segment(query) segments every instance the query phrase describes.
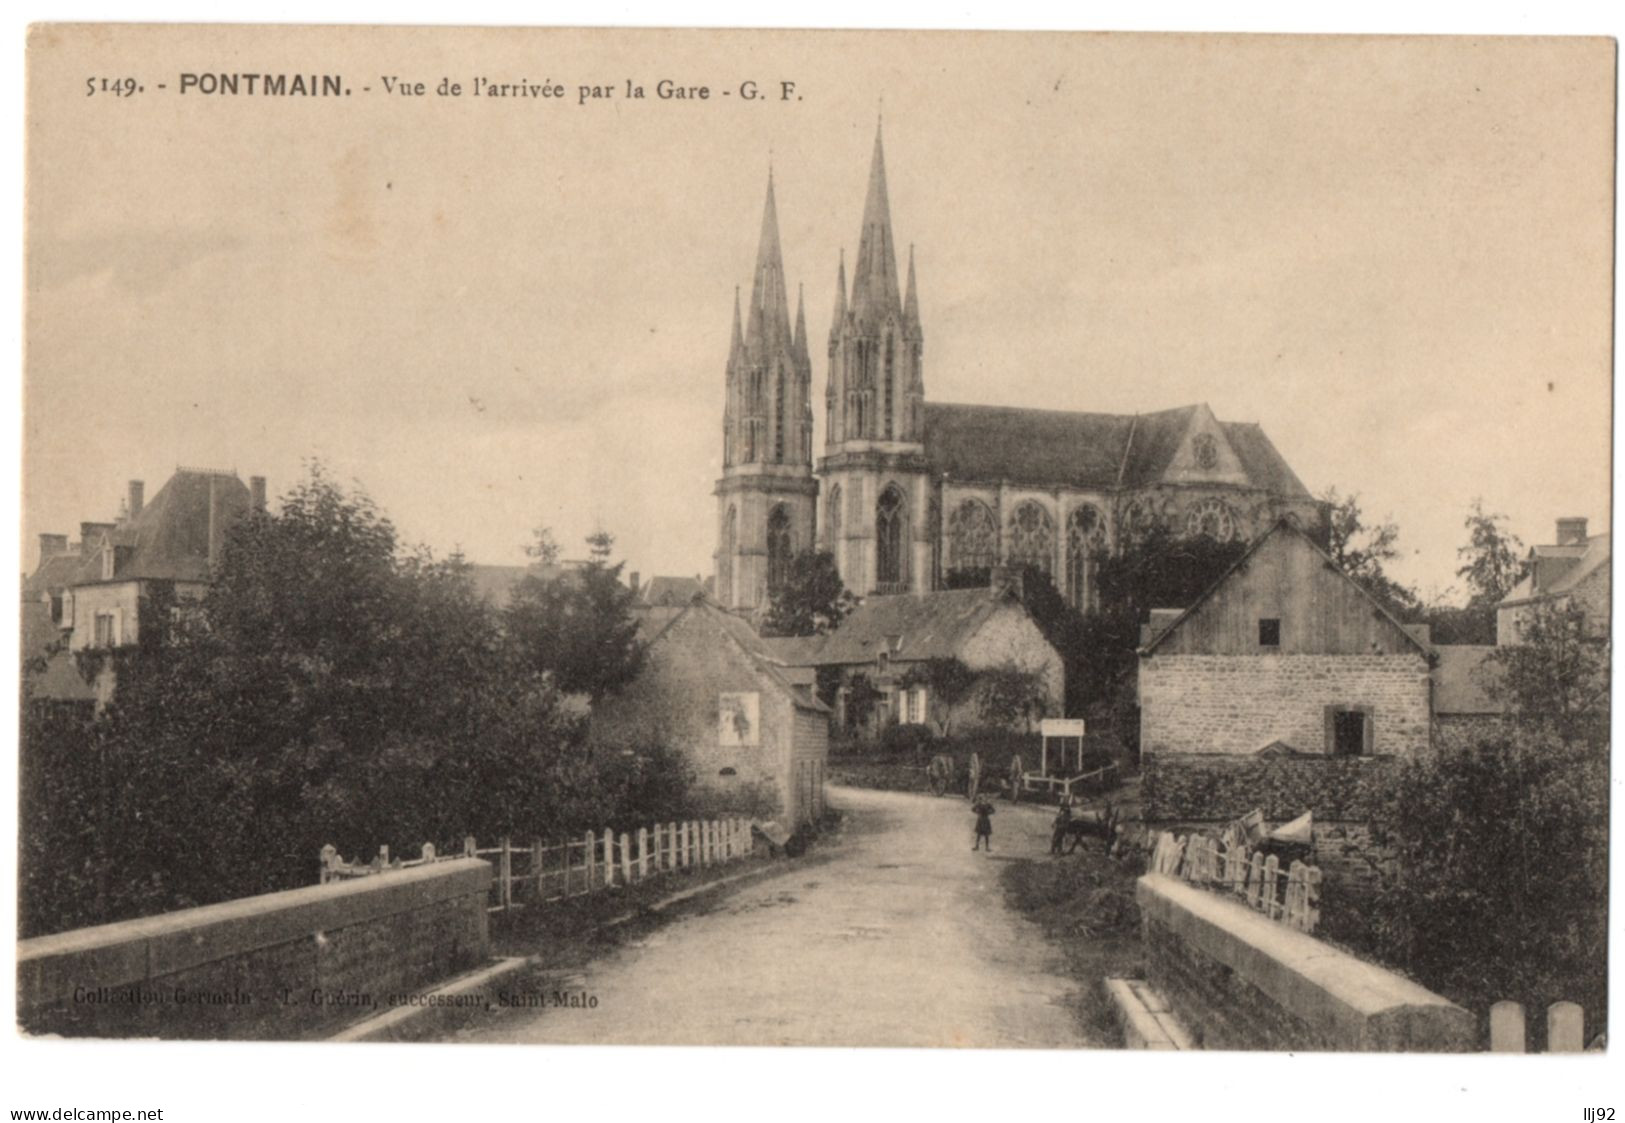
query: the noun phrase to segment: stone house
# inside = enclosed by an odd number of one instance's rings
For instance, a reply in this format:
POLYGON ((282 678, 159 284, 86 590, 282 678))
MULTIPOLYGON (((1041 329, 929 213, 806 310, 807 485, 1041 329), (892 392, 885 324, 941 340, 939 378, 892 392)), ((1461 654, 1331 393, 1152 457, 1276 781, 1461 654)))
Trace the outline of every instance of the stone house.
POLYGON ((1423 631, 1402 625, 1295 526, 1284 521, 1257 542, 1230 571, 1140 647, 1141 755, 1249 755, 1277 742, 1298 754, 1336 756, 1408 756, 1426 750, 1430 738, 1431 652, 1423 631))
MULTIPOLYGON (((143 611, 160 591, 180 602, 203 595, 232 522, 265 505, 265 479, 253 476, 247 486, 232 472, 182 468, 147 502, 141 480, 131 480, 121 514, 112 522, 82 522, 77 543, 62 534, 40 534, 40 562, 23 584, 26 656, 36 661, 36 673, 30 683, 38 694, 73 700, 77 694, 64 665, 80 652, 131 647, 140 642, 143 611)), ((95 684, 94 695, 102 703, 110 696, 113 681, 105 675, 95 684)))
POLYGON ((616 695, 598 705, 589 721, 592 743, 603 749, 631 749, 660 742, 680 750, 692 766, 698 790, 724 808, 756 813, 766 799, 785 823, 798 825, 822 814, 827 763, 829 709, 808 690, 795 685, 746 622, 699 595, 673 614, 639 611, 646 634, 644 666, 637 677, 616 695))
POLYGON ((1585 611, 1588 635, 1606 639, 1610 630, 1611 592, 1611 542, 1609 534, 1589 535, 1586 517, 1557 519, 1555 544, 1532 546, 1529 557, 1529 573, 1497 606, 1497 645, 1520 643, 1522 625, 1529 614, 1541 605, 1568 602, 1579 603, 1585 611))
POLYGON ((1431 745, 1434 654, 1423 628, 1404 627, 1295 526, 1282 521, 1192 605, 1177 614, 1159 614, 1139 654, 1143 816, 1150 829, 1212 829, 1258 808, 1273 827, 1309 811, 1314 815, 1313 858, 1332 878, 1373 880, 1393 856, 1380 827, 1381 808, 1398 760, 1426 752, 1431 745))
POLYGON ((1033 673, 1041 684, 1044 712, 1028 714, 1029 720, 1061 713, 1064 699, 1064 666, 1062 658, 1031 619, 1014 584, 991 587, 867 597, 834 631, 822 636, 764 640, 768 650, 792 672, 811 682, 820 670, 836 679, 835 720, 844 729, 858 717, 847 706, 853 682, 861 673, 879 693, 879 700, 868 720, 874 729, 893 723, 975 724, 975 698, 960 701, 951 709, 924 685, 907 682, 909 672, 933 658, 957 658, 973 671, 1012 667, 1033 673))

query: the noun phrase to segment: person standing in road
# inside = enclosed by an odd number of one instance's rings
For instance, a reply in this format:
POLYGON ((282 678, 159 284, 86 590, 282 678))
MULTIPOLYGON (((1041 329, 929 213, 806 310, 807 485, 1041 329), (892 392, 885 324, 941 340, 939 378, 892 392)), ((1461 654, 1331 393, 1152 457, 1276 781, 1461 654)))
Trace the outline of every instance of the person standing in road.
POLYGON ((995 809, 987 799, 982 798, 973 803, 972 810, 976 814, 975 837, 973 844, 973 851, 985 844, 987 851, 991 852, 991 824, 990 819, 995 809))

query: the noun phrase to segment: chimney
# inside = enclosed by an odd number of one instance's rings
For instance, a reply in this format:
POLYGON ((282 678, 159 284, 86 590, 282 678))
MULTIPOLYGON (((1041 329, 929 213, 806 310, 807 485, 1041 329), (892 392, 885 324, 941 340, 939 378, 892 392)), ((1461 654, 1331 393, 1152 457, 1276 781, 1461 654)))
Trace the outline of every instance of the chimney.
POLYGON ((140 480, 129 480, 128 485, 128 496, 127 505, 129 518, 133 519, 141 513, 144 505, 144 482, 140 480))
POLYGON ((628 576, 628 583, 630 588, 635 595, 641 590, 640 575, 638 571, 631 571, 628 576))
POLYGON ((263 512, 266 508, 266 478, 262 476, 250 476, 251 503, 252 511, 263 512))
POLYGON ((39 543, 39 560, 41 564, 48 559, 68 552, 68 539, 66 535, 41 533, 38 537, 39 543))
POLYGON ((1586 517, 1559 518, 1556 522, 1557 546, 1584 544, 1587 538, 1588 521, 1586 517))

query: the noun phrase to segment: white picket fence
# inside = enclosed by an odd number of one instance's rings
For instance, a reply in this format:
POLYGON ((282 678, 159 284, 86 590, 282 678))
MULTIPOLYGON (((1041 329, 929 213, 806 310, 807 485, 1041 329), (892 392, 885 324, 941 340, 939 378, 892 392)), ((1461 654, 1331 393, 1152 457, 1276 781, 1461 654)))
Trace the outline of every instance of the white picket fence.
POLYGON ((418 859, 391 859, 387 845, 370 861, 345 861, 332 845, 324 846, 319 857, 321 883, 466 857, 488 858, 495 867, 490 911, 499 912, 529 904, 549 903, 623 885, 631 885, 678 870, 708 867, 742 859, 753 852, 752 822, 746 818, 661 823, 632 832, 586 832, 580 839, 548 845, 539 842, 517 847, 506 837, 493 847, 479 848, 472 836, 465 838, 460 852, 438 853, 433 844, 425 844, 418 859))
POLYGON ((1190 883, 1228 893, 1267 916, 1300 931, 1312 934, 1318 924, 1321 869, 1296 860, 1284 871, 1276 854, 1265 855, 1239 844, 1228 847, 1221 840, 1203 835, 1177 836, 1165 831, 1157 835, 1149 866, 1151 871, 1179 877, 1190 883))
MULTIPOLYGON (((1546 1010, 1547 1040, 1546 1053, 1576 1053, 1588 1050, 1584 1040, 1584 1009, 1575 1002, 1560 1001, 1550 1005, 1546 1010)), ((1491 1006, 1489 1014, 1490 1051, 1502 1053, 1526 1053, 1528 1040, 1524 1005, 1511 1001, 1500 1001, 1491 1006)), ((1601 1037, 1590 1045, 1590 1050, 1601 1050, 1604 1046, 1601 1037)))

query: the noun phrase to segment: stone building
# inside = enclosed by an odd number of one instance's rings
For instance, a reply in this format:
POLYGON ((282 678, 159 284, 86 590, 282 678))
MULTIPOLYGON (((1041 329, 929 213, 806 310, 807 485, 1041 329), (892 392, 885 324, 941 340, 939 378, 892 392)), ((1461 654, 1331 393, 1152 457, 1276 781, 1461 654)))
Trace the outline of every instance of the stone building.
POLYGON ((930 403, 925 396, 923 326, 913 249, 902 289, 891 223, 883 145, 877 130, 850 291, 843 257, 838 267, 834 315, 827 342, 823 455, 812 465, 811 367, 803 307, 790 322, 771 177, 747 322, 743 329, 736 299, 724 414, 724 475, 717 485, 716 597, 727 608, 748 611, 764 607, 794 554, 815 543, 833 554, 846 587, 857 595, 890 595, 985 583, 993 567, 1031 564, 1048 573, 1070 604, 1085 608, 1094 598, 1091 557, 1153 522, 1226 540, 1261 535, 1283 515, 1314 525, 1322 511, 1258 425, 1219 421, 1206 405, 1126 415, 930 403))
MULTIPOLYGON (((77 542, 62 534, 40 534, 40 563, 24 581, 25 631, 35 649, 24 654, 44 664, 32 684, 38 692, 72 695, 71 679, 61 664, 79 651, 130 647, 140 643, 143 612, 160 590, 180 602, 203 594, 232 523, 253 509, 265 508, 265 479, 255 476, 246 487, 234 472, 180 468, 148 502, 142 480, 131 480, 121 513, 111 522, 82 522, 77 542)), ((113 684, 105 675, 94 688, 98 700, 106 701, 113 684)))
POLYGON ((822 636, 763 640, 764 647, 802 681, 813 682, 819 669, 833 674, 837 682, 834 711, 837 726, 852 725, 857 715, 847 706, 853 681, 861 673, 879 693, 878 703, 864 721, 873 728, 901 722, 965 725, 978 722, 974 696, 949 706, 926 686, 910 679, 909 672, 932 659, 956 658, 974 672, 1010 667, 1032 673, 1042 686, 1043 703, 1028 719, 1061 713, 1064 697, 1064 662, 1027 613, 1017 589, 1007 583, 996 587, 867 597, 834 631, 822 636))
POLYGON ((1608 534, 1589 535, 1587 518, 1561 518, 1556 521, 1556 544, 1531 547, 1528 574, 1497 606, 1497 645, 1520 643, 1522 626, 1529 613, 1546 604, 1577 603, 1584 608, 1588 635, 1605 639, 1610 633, 1611 592, 1611 542, 1608 534))
POLYGON ((1160 613, 1140 651, 1139 680, 1143 816, 1149 829, 1215 829, 1258 808, 1272 827, 1311 811, 1313 818, 1313 860, 1334 879, 1374 881, 1394 858, 1381 827, 1381 814, 1399 761, 1426 752, 1431 745, 1434 653, 1422 627, 1403 626, 1293 524, 1280 523, 1192 605, 1170 617, 1160 613))
POLYGON ((1426 751, 1430 738, 1432 653, 1421 630, 1404 627, 1296 527, 1284 521, 1258 541, 1230 571, 1140 647, 1141 758, 1174 755, 1247 756, 1277 745, 1295 754, 1348 757, 1407 756, 1426 751))
POLYGON ((663 744, 680 750, 692 766, 698 790, 723 809, 763 814, 765 803, 788 824, 802 823, 822 814, 827 758, 829 710, 810 691, 796 686, 744 620, 699 595, 675 614, 643 615, 647 633, 644 665, 638 676, 591 716, 592 742, 605 749, 635 749, 642 745, 663 744))

